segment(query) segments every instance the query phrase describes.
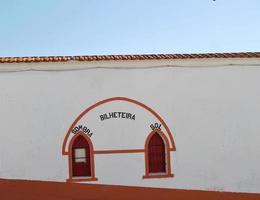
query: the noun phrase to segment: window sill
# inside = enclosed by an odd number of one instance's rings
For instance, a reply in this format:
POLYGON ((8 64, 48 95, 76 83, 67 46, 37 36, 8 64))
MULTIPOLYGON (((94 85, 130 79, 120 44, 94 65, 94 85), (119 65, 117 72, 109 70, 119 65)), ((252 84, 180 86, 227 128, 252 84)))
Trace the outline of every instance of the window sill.
POLYGON ((85 178, 73 178, 67 179, 68 184, 69 183, 84 182, 92 181, 96 181, 99 180, 95 177, 85 177, 87 178, 83 177, 85 178))
POLYGON ((144 174, 143 179, 147 179, 160 178, 170 178, 174 177, 174 174, 157 174, 159 175, 153 174, 151 175, 147 174, 149 175, 145 175, 144 174))

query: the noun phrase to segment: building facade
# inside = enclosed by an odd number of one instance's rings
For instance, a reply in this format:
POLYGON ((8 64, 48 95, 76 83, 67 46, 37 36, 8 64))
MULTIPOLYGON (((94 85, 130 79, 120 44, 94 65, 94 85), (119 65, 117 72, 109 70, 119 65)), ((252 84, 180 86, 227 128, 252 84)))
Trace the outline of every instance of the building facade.
POLYGON ((179 189, 260 193, 260 137, 259 133, 260 127, 260 53, 237 53, 235 54, 189 54, 117 56, 101 56, 22 58, 0 58, 0 117, 1 121, 0 170, 0 177, 6 179, 14 179, 103 184, 179 189))

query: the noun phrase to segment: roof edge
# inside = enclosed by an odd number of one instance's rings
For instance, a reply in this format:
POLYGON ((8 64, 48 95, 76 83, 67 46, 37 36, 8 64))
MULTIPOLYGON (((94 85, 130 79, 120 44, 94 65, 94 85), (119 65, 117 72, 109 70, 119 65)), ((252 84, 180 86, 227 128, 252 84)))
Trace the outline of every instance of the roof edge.
POLYGON ((227 58, 260 58, 260 52, 240 52, 238 53, 212 53, 190 54, 150 54, 116 55, 93 55, 71 56, 46 56, 18 57, 0 57, 0 63, 33 63, 52 62, 56 62, 83 61, 87 62, 98 61, 127 61, 132 60, 130 61, 147 60, 159 60, 182 59, 197 59, 222 58, 220 59, 227 58))

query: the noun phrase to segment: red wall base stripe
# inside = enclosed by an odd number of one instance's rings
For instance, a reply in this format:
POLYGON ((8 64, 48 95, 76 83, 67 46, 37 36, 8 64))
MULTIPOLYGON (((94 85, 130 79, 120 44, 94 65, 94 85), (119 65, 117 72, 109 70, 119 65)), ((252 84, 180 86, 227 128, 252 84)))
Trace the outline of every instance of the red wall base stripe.
POLYGON ((149 188, 139 187, 117 186, 106 185, 90 184, 64 183, 36 181, 12 180, 6 180, 0 179, 0 199, 3 200, 88 200, 92 199, 99 200, 131 200, 135 199, 146 200, 190 200, 194 199, 205 200, 260 200, 260 194, 246 193, 219 192, 205 191, 171 189, 149 188))

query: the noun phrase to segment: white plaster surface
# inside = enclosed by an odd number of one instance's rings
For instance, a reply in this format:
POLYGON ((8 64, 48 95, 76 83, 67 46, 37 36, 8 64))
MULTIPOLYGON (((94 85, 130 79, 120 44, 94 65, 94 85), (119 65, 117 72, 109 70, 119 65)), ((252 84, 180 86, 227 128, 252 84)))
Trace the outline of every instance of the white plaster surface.
MULTIPOLYGON (((138 69, 97 69, 66 71, 40 71, 6 72, 0 73, 0 178, 41 180, 52 181, 65 181, 68 177, 68 156, 62 156, 62 144, 67 131, 74 120, 84 109, 101 100, 119 96, 131 98, 141 102, 155 110, 166 122, 173 134, 177 151, 171 153, 172 171, 176 177, 161 179, 142 179, 145 170, 143 153, 102 155, 95 155, 95 170, 98 181, 92 183, 173 188, 245 192, 260 192, 260 99, 260 66, 232 66, 210 67, 138 69)), ((149 123, 154 120, 153 116, 141 108, 129 103, 112 102, 99 107, 83 117, 81 123, 86 123, 93 127, 93 135, 91 139, 96 150, 121 149, 136 149, 143 148, 146 137, 149 133, 149 123), (136 114, 136 120, 112 119, 101 122, 97 117, 99 113, 104 113, 115 109, 119 111, 129 111, 136 114)))
MULTIPOLYGON (((92 110, 85 115, 79 121, 76 126, 80 125, 85 126, 89 128, 93 134, 91 138, 95 150, 117 150, 140 149, 144 149, 145 143, 147 137, 152 131, 150 125, 156 123, 160 124, 160 121, 153 115, 145 109, 136 104, 130 103, 126 101, 113 101, 101 105, 92 110), (120 118, 112 118, 101 121, 99 116, 105 113, 118 112, 124 112, 131 113, 135 115, 135 120, 120 118)), ((167 137, 169 142, 171 141, 165 129, 162 124, 161 129, 167 137)), ((75 135, 71 132, 69 139, 66 146, 66 151, 68 151, 69 141, 75 135)))

